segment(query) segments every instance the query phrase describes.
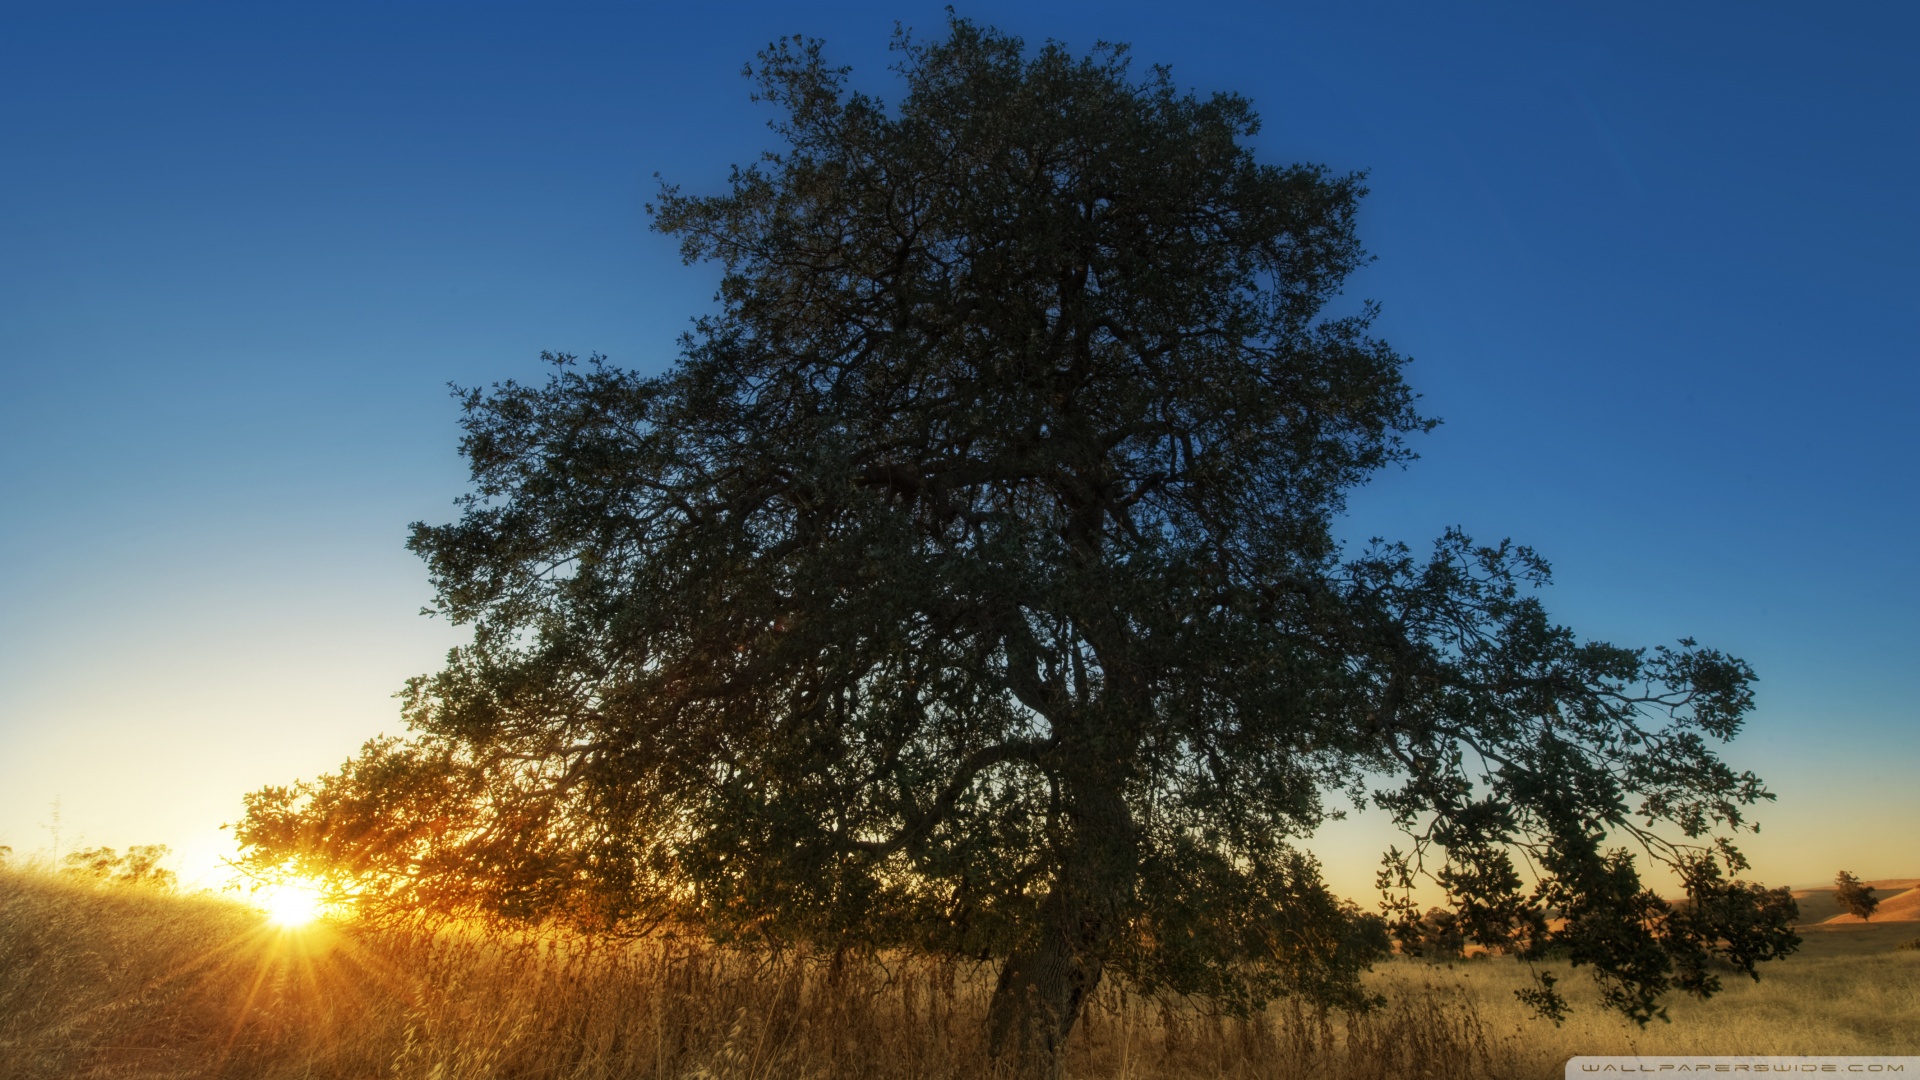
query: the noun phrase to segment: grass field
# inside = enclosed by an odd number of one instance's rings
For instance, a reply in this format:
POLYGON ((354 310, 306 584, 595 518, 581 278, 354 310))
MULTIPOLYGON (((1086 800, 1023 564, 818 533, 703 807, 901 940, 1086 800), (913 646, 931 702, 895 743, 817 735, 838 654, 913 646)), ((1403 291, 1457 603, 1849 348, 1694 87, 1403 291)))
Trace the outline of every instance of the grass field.
MULTIPOLYGON (((660 940, 609 947, 575 939, 373 935, 322 926, 279 932, 250 909, 214 898, 95 887, 36 873, 0 872, 0 1075, 13 1080, 74 1077, 369 1078, 476 1080, 483 1078, 954 1078, 990 1075, 977 1035, 992 971, 924 962, 829 965, 726 953, 697 943, 660 940)), ((1185 1003, 1131 995, 1109 984, 1075 1036, 1065 1072, 1068 1077, 1400 1078, 1558 1077, 1566 1057, 1580 1053, 1920 1053, 1920 953, 1894 947, 1920 934, 1920 924, 1809 928, 1803 953, 1767 968, 1759 985, 1728 975, 1728 992, 1710 1001, 1676 1000, 1671 1023, 1640 1029, 1596 1010, 1583 975, 1562 981, 1580 1007, 1562 1028, 1528 1019, 1510 992, 1525 981, 1519 965, 1499 958, 1439 966, 1395 960, 1373 976, 1392 1004, 1369 1016, 1321 1015, 1283 1004, 1251 1022, 1211 1017, 1185 1003)))

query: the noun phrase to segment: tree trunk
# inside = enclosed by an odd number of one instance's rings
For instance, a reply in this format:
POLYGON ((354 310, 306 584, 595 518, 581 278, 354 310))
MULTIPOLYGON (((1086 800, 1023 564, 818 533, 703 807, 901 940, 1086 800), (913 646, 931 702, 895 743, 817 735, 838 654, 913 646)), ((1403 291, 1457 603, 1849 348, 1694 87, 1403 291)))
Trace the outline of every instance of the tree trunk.
POLYGON ((1096 927, 1073 927, 1064 891, 1056 887, 1043 903, 1043 924, 1038 933, 1011 952, 1004 964, 988 1011, 989 1045, 992 1056, 1019 1076, 1057 1077, 1059 1057, 1086 1000, 1096 988, 1102 973, 1103 957, 1096 927))
POLYGON ((1005 960, 989 1009, 988 1031, 991 1056, 1021 1077, 1058 1077, 1060 1056, 1085 1004, 1098 986, 1113 941, 1122 926, 1134 891, 1137 838, 1118 782, 1080 784, 1068 786, 1075 815, 1073 830, 1051 889, 1041 905, 1036 926, 1005 960))

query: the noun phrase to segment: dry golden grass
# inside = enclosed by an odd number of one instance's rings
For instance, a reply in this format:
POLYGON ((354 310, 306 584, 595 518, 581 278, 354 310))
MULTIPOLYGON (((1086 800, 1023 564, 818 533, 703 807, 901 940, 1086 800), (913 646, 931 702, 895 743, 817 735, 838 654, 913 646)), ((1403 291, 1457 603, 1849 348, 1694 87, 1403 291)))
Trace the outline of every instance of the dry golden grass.
POLYGON ((1521 965, 1498 959, 1427 968, 1416 977, 1414 964, 1387 965, 1378 975, 1384 984, 1417 984, 1437 994, 1456 993, 1473 1008, 1494 1044, 1509 1049, 1516 1075, 1559 1076, 1566 1058, 1586 1054, 1920 1054, 1920 952, 1899 950, 1899 943, 1913 936, 1912 924, 1896 926, 1805 929, 1801 953, 1763 967, 1759 983, 1731 971, 1721 972, 1724 991, 1705 1002, 1678 994, 1669 1001, 1670 1022, 1639 1027, 1597 1007, 1598 992, 1584 972, 1566 973, 1563 965, 1561 987, 1576 1007, 1567 1022, 1558 1028, 1533 1021, 1511 993, 1527 980, 1521 965))
POLYGON ((1882 898, 1868 921, 1846 912, 1824 920, 1828 924, 1840 924, 1870 922, 1883 923, 1920 921, 1920 888, 1916 888, 1882 898))
MULTIPOLYGON (((20 1080, 62 1077, 393 1078, 447 1080, 570 1078, 973 1077, 991 1075, 978 1036, 992 971, 920 961, 832 964, 745 956, 692 942, 656 941, 614 946, 555 936, 507 938, 356 933, 324 927, 278 932, 248 909, 215 899, 94 888, 37 874, 0 872, 0 1076, 20 1080)), ((1813 936, 1809 954, 1775 966, 1759 986, 1729 978, 1729 992, 1707 1003, 1677 1002, 1674 1023, 1640 1031, 1587 1007, 1562 1029, 1528 1020, 1510 993, 1525 977, 1515 964, 1497 959, 1438 966, 1395 961, 1374 976, 1393 1004, 1368 1016, 1321 1015, 1286 1004, 1251 1022, 1209 1016, 1185 1003, 1138 997, 1108 985, 1075 1035, 1065 1069, 1067 1077, 1400 1078, 1556 1077, 1572 1053, 1920 1052, 1920 953, 1894 951, 1895 936, 1870 928, 1813 936)))

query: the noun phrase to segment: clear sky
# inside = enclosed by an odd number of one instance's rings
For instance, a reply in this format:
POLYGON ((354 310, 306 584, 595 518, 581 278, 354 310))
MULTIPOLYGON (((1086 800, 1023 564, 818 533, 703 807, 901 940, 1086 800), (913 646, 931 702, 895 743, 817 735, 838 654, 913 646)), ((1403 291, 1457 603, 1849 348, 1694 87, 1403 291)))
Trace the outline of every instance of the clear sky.
MULTIPOLYGON (((862 87, 892 94, 886 44, 895 19, 937 35, 939 3, 799 5, 112 3, 4 0, 0 24, 0 841, 23 853, 92 844, 170 843, 188 877, 209 880, 244 791, 333 768, 371 734, 400 729, 392 691, 437 664, 456 633, 416 613, 429 598, 423 568, 401 548, 408 521, 449 519, 464 480, 447 383, 542 377, 540 350, 597 351, 644 371, 664 367, 688 318, 709 306, 715 273, 683 266, 641 211, 656 173, 701 192, 772 142, 739 68, 775 35, 819 35, 862 87)), ((1647 4, 995 3, 960 12, 1035 40, 1125 41, 1190 87, 1244 92, 1265 117, 1261 155, 1370 171, 1361 231, 1377 257, 1349 290, 1383 302, 1382 335, 1415 359, 1409 377, 1443 427, 1419 443, 1424 459, 1361 492, 1344 531, 1425 542, 1449 525, 1535 544, 1555 563, 1550 610, 1587 635, 1643 645, 1691 635, 1750 659, 1761 675, 1758 711, 1727 757, 1766 776, 1780 796, 1747 846, 1769 883, 1920 874, 1920 637, 1913 540, 1920 521, 1915 303, 1920 299, 1920 8, 1909 4, 1647 4)), ((1365 893, 1378 855, 1378 826, 1364 821, 1329 833, 1318 846, 1336 886, 1365 893)))

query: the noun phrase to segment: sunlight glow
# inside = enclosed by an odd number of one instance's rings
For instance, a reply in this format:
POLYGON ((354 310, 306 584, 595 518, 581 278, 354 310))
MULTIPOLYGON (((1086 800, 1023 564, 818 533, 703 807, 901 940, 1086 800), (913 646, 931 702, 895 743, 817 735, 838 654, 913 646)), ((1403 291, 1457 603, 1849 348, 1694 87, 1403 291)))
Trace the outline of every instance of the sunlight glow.
POLYGON ((264 887, 254 894, 253 903, 264 911, 271 922, 284 928, 295 928, 311 922, 322 913, 322 899, 318 888, 298 881, 286 881, 264 887))

